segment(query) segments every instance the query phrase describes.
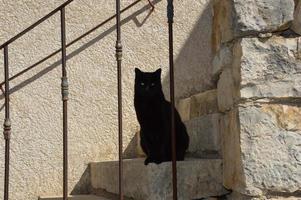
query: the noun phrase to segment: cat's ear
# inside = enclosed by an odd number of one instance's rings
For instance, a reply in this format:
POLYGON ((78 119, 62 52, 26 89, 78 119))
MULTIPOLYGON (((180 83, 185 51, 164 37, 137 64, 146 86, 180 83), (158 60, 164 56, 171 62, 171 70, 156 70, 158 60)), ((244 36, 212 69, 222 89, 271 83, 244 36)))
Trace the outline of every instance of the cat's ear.
POLYGON ((161 77, 161 70, 162 72, 161 68, 160 68, 156 70, 155 73, 156 74, 160 77, 161 77))
POLYGON ((136 75, 141 74, 141 70, 137 68, 135 68, 135 71, 136 75))

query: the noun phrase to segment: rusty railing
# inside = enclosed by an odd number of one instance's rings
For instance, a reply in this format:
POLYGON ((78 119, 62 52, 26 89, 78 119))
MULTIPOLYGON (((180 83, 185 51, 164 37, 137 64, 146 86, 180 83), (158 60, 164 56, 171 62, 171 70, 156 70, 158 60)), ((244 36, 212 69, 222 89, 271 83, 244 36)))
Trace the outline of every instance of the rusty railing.
POLYGON ((9 40, 0 46, 0 49, 4 48, 4 68, 5 82, 4 80, 5 90, 4 94, 5 96, 5 118, 4 127, 5 149, 5 164, 4 187, 4 200, 9 200, 9 172, 10 150, 10 142, 11 128, 10 115, 9 98, 10 92, 9 83, 10 79, 9 76, 9 64, 8 66, 9 56, 8 49, 9 45, 25 34, 30 31, 43 22, 58 12, 62 13, 61 14, 61 40, 62 46, 61 50, 62 54, 62 89, 63 111, 63 172, 63 199, 67 200, 68 188, 67 176, 68 172, 68 167, 67 163, 68 159, 67 154, 67 135, 68 131, 67 124, 67 112, 68 86, 66 68, 66 46, 65 23, 65 7, 74 0, 69 0, 42 18, 32 25, 9 40))
POLYGON ((176 143, 175 122, 175 102, 174 81, 174 66, 173 45, 173 25, 174 11, 173 0, 168 0, 167 11, 168 24, 169 46, 169 67, 170 75, 169 73, 170 79, 170 90, 171 110, 171 132, 172 160, 172 173, 173 193, 173 200, 177 200, 177 176, 176 147, 176 143))
MULTIPOLYGON (((10 144, 11 127, 9 98, 10 92, 9 82, 20 76, 26 72, 36 67, 61 51, 62 59, 62 69, 61 88, 63 107, 63 200, 67 200, 68 196, 68 125, 68 114, 67 110, 68 92, 68 82, 66 66, 67 57, 66 52, 67 48, 72 45, 110 21, 116 18, 116 30, 117 34, 116 47, 117 74, 118 86, 118 125, 119 155, 119 199, 123 200, 123 162, 123 158, 122 154, 123 150, 122 145, 122 101, 122 70, 121 65, 122 57, 121 26, 120 15, 138 3, 143 0, 137 0, 128 6, 121 10, 120 7, 120 0, 116 0, 116 14, 103 21, 98 25, 72 41, 66 45, 66 32, 65 11, 65 7, 75 0, 69 0, 64 3, 48 14, 21 32, 4 43, 0 47, 4 52, 4 81, 0 83, 0 87, 5 97, 5 114, 4 127, 5 151, 5 164, 4 187, 4 200, 9 200, 9 178, 10 144), (10 77, 9 76, 9 45, 25 34, 33 29, 43 22, 58 12, 60 12, 61 16, 61 49, 58 50, 25 69, 10 77)), ((171 117, 172 149, 172 171, 173 193, 173 199, 177 200, 177 180, 176 157, 176 142, 174 117, 175 113, 174 86, 174 72, 173 49, 173 17, 174 15, 173 0, 167 0, 168 3, 167 10, 169 33, 169 56, 170 78, 171 117)), ((154 6, 150 0, 148 1, 153 11, 154 6)))
POLYGON ((118 81, 117 85, 118 93, 118 133, 119 147, 118 151, 119 155, 119 200, 123 200, 123 186, 122 182, 123 178, 123 161, 122 163, 123 158, 122 153, 123 153, 122 126, 122 73, 121 69, 122 55, 121 31, 120 12, 120 0, 116 0, 116 35, 117 33, 116 47, 115 45, 116 51, 117 71, 117 77, 118 81))

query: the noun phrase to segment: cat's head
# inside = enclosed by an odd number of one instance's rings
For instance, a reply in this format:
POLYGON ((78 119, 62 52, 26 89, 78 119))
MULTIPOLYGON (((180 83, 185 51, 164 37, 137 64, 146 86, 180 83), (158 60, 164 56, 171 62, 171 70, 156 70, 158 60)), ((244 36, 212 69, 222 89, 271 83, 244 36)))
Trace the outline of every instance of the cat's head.
POLYGON ((161 94, 162 90, 161 81, 161 70, 160 68, 154 72, 142 72, 140 69, 136 68, 135 69, 135 93, 142 96, 149 97, 155 96, 159 94, 161 94))

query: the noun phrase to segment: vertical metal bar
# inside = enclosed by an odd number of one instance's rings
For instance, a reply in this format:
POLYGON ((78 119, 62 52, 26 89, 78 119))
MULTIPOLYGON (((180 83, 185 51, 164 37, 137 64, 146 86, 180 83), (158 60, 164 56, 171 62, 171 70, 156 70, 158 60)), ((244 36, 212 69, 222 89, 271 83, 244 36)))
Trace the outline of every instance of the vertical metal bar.
POLYGON ((61 32, 62 60, 62 69, 61 88, 62 92, 63 110, 63 200, 67 200, 68 196, 68 137, 67 139, 68 134, 67 113, 68 90, 68 83, 66 67, 66 35, 65 14, 65 7, 64 7, 62 8, 61 9, 61 32))
POLYGON ((168 0, 167 11, 168 22, 169 36, 169 64, 170 70, 169 68, 170 74, 170 89, 171 109, 171 130, 172 158, 172 172, 173 192, 173 200, 177 200, 177 176, 176 155, 176 143, 175 122, 175 110, 174 79, 174 68, 173 47, 173 21, 174 13, 173 0, 168 0))
POLYGON ((8 200, 9 198, 9 171, 10 151, 10 145, 11 125, 10 116, 9 97, 9 73, 8 54, 8 45, 4 46, 4 66, 5 86, 5 113, 4 130, 3 135, 4 133, 5 145, 5 167, 4 186, 4 200, 8 200))
POLYGON ((122 152, 123 154, 123 149, 122 144, 123 146, 122 133, 122 75, 121 71, 122 51, 121 35, 121 31, 120 14, 121 16, 120 9, 120 0, 116 0, 116 21, 117 39, 115 49, 116 47, 116 58, 117 64, 118 92, 118 130, 119 150, 119 200, 123 200, 123 159, 122 152))

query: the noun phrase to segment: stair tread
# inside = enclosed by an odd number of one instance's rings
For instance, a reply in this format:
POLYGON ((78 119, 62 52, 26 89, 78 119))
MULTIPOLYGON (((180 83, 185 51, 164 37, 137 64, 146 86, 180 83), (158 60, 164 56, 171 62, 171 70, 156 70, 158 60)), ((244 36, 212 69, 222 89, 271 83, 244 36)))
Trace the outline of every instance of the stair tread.
MULTIPOLYGON (((177 161, 177 164, 183 164, 191 162, 208 162, 212 161, 215 162, 223 160, 220 158, 207 158, 189 157, 185 157, 185 160, 181 161, 177 161)), ((141 158, 137 158, 123 159, 123 163, 144 163, 145 158, 143 157, 139 157, 141 158)), ((109 161, 102 161, 90 162, 90 164, 110 164, 114 163, 118 164, 119 161, 117 160, 109 161)), ((160 164, 157 164, 151 163, 147 166, 146 167, 150 166, 163 167, 169 164, 171 164, 171 161, 167 162, 164 162, 160 164)))
MULTIPOLYGON (((168 199, 172 196, 171 171, 171 162, 165 162, 158 165, 154 164, 144 165, 144 159, 139 158, 137 159, 125 159, 123 163, 124 167, 124 174, 123 178, 124 186, 124 194, 135 199, 155 200, 156 199, 168 199)), ((222 185, 222 159, 206 159, 190 158, 183 161, 178 161, 177 163, 179 200, 196 199, 209 196, 223 194, 225 191, 222 185)), ((118 161, 106 161, 104 162, 94 162, 90 164, 91 174, 91 184, 93 189, 103 189, 109 192, 117 194, 118 192, 118 161)))
MULTIPOLYGON (((73 195, 68 197, 68 200, 110 200, 108 199, 103 197, 92 195, 73 195)), ((47 196, 43 197, 40 197, 39 200, 60 200, 64 199, 60 196, 47 196)))

